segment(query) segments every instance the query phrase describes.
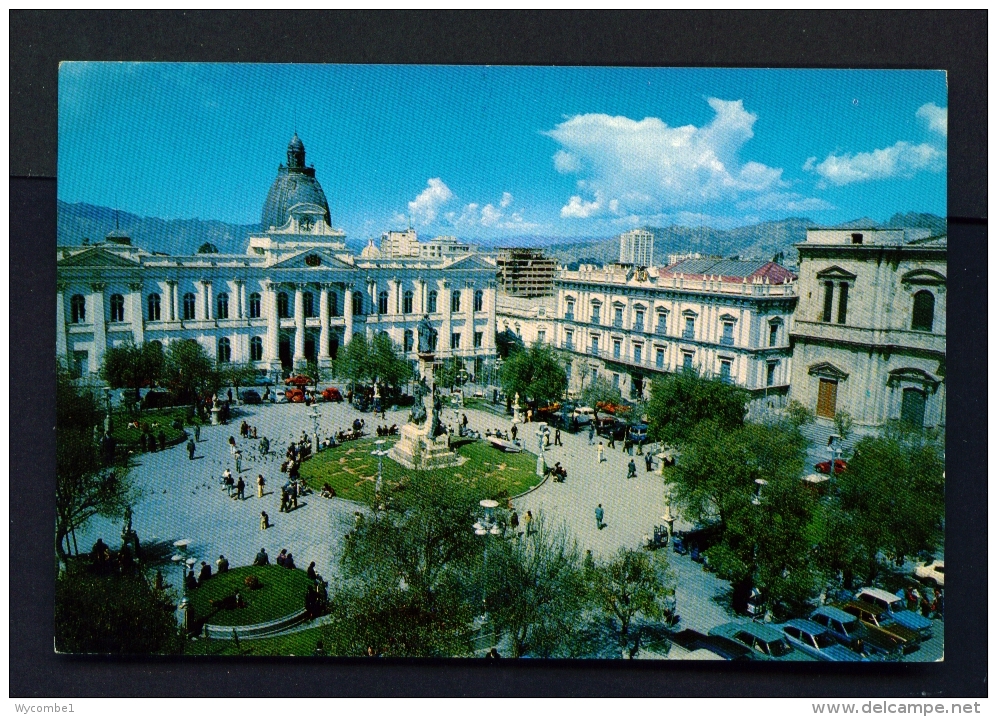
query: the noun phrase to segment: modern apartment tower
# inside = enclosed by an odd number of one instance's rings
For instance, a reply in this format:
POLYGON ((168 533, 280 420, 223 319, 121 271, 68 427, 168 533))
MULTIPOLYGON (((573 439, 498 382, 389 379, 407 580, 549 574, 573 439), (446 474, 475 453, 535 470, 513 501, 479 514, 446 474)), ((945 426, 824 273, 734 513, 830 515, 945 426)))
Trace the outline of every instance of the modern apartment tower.
POLYGON ((654 234, 646 229, 634 229, 620 235, 620 263, 642 267, 652 266, 653 260, 653 248, 654 234))

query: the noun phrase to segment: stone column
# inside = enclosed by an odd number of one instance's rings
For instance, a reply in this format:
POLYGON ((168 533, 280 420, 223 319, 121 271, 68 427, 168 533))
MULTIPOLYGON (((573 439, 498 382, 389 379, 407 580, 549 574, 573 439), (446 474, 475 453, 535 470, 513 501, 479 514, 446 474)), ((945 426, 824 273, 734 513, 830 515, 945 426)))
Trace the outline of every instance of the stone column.
POLYGON ((213 303, 213 297, 212 282, 209 280, 202 280, 202 284, 204 292, 204 319, 209 321, 214 318, 213 303))
POLYGON ((129 310, 132 328, 133 340, 136 345, 141 346, 144 342, 144 321, 142 295, 142 289, 143 287, 141 283, 133 283, 129 285, 130 292, 129 297, 129 310))
POLYGON ((442 311, 443 317, 438 341, 437 354, 447 356, 453 355, 450 349, 451 335, 452 331, 451 326, 451 284, 448 280, 444 280, 439 283, 440 289, 438 300, 443 302, 442 307, 437 307, 442 311))
POLYGON ((68 343, 66 321, 66 315, 64 301, 64 293, 66 288, 64 284, 57 284, 57 309, 56 313, 57 327, 57 357, 68 357, 68 343))
POLYGON ((306 360, 304 349, 305 343, 305 327, 304 304, 303 298, 304 288, 302 284, 296 284, 294 298, 294 313, 295 331, 293 361, 294 367, 305 366, 306 360))
POLYGON ((264 286, 264 290, 262 298, 262 312, 266 320, 267 330, 264 358, 273 367, 279 366, 279 322, 277 314, 277 286, 272 282, 267 282, 264 286))
POLYGON ((235 318, 239 320, 244 319, 246 315, 244 304, 245 292, 244 280, 238 279, 234 281, 235 291, 235 301, 234 310, 235 318))
POLYGON ((330 332, 329 289, 328 285, 323 284, 320 288, 320 297, 319 316, 321 325, 318 352, 318 362, 320 367, 329 367, 331 363, 329 348, 330 332))
POLYGON ((467 304, 465 305, 466 315, 466 327, 464 333, 465 335, 462 340, 462 349, 467 349, 467 355, 474 355, 474 349, 475 317, 474 306, 475 287, 474 282, 465 282, 465 288, 467 304))
POLYGON ((92 353, 90 370, 94 373, 100 370, 104 353, 106 349, 106 321, 104 303, 104 295, 105 283, 95 283, 90 286, 92 290, 91 299, 94 350, 92 353))
POLYGON ((388 305, 388 309, 387 314, 392 315, 396 315, 400 313, 399 301, 400 297, 400 283, 398 279, 392 278, 388 283, 389 290, 388 305))
POLYGON ((483 338, 483 345, 486 349, 488 353, 494 353, 496 349, 495 342, 495 336, 497 329, 497 315, 496 311, 497 289, 497 282, 489 282, 485 291, 485 298, 487 314, 487 320, 483 338))
POLYGON ((168 321, 175 322, 179 316, 177 300, 178 295, 177 286, 177 282, 174 280, 167 280, 167 313, 168 321))
POLYGON ((426 312, 426 304, 427 288, 426 281, 421 279, 416 280, 415 312, 420 316, 426 312))
POLYGON ((344 336, 344 346, 349 344, 353 336, 353 306, 352 287, 348 286, 344 286, 343 295, 344 336))

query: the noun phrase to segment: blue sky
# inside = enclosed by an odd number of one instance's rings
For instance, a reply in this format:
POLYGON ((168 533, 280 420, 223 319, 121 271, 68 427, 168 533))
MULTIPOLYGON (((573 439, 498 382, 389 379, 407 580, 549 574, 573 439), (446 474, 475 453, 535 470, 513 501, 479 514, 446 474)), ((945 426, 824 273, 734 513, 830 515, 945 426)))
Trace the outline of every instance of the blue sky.
POLYGON ((643 224, 729 227, 796 215, 829 224, 865 216, 881 221, 901 210, 946 214, 947 91, 945 73, 929 71, 775 70, 314 65, 63 63, 59 79, 59 199, 115 207, 149 217, 217 219, 237 223, 258 223, 263 201, 296 128, 328 197, 333 224, 357 241, 412 223, 423 235, 450 234, 476 239, 522 236, 608 236, 643 224))

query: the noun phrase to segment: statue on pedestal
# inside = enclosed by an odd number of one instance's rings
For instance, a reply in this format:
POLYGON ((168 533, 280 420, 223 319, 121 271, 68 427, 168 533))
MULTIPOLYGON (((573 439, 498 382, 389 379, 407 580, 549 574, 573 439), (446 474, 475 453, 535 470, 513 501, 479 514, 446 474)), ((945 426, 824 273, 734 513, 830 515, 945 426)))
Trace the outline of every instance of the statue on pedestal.
POLYGON ((430 322, 428 314, 425 314, 417 326, 418 342, 418 352, 421 354, 433 354, 435 350, 433 338, 437 333, 430 322))

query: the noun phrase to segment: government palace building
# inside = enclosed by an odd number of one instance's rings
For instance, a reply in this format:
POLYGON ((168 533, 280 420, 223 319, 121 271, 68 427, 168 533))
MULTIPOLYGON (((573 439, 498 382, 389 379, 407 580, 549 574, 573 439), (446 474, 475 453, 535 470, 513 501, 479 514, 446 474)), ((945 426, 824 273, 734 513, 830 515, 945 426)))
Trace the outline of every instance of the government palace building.
POLYGON ((78 375, 97 374, 107 347, 155 341, 165 346, 175 341, 194 339, 219 363, 250 362, 261 371, 290 370, 313 363, 328 368, 339 350, 357 333, 387 333, 408 358, 415 359, 417 322, 427 313, 437 332, 437 359, 460 357, 475 375, 495 356, 496 310, 496 264, 474 252, 383 252, 371 243, 358 255, 347 250, 343 231, 332 228, 328 203, 312 167, 306 166, 304 145, 296 134, 287 147, 287 166, 281 164, 262 208, 261 233, 250 236, 246 254, 201 253, 193 255, 162 254, 134 246, 127 235, 114 231, 99 243, 59 247, 57 261, 57 353, 78 375))

